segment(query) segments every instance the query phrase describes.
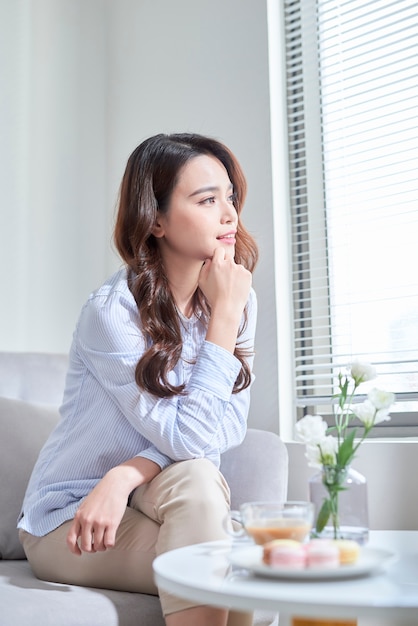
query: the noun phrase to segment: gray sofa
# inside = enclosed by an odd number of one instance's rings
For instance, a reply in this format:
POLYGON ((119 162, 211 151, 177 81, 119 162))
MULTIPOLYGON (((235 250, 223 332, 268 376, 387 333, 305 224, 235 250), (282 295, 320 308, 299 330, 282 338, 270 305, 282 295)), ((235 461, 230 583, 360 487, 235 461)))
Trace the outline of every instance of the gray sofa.
MULTIPOLYGON (((2 452, 0 456, 0 626, 164 626, 158 598, 148 595, 43 582, 34 577, 18 540, 16 521, 32 467, 43 443, 59 417, 58 408, 62 398, 67 362, 66 355, 27 353, 0 353, 0 437, 2 452)), ((223 455, 221 468, 231 487, 233 509, 243 501, 281 499, 287 497, 288 459, 286 447, 276 434, 250 428, 243 444, 223 455)), ((275 623, 276 616, 268 612, 256 612, 253 622, 259 626, 265 626, 275 623)))

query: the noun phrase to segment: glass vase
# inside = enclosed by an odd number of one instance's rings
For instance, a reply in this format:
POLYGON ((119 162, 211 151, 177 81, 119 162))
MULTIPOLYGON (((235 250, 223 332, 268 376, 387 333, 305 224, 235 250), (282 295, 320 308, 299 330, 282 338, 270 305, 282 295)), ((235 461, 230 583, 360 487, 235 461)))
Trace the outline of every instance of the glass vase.
POLYGON ((309 481, 309 488, 310 500, 314 504, 315 514, 312 536, 324 538, 352 539, 363 545, 368 539, 368 507, 367 484, 366 478, 360 473, 349 466, 344 468, 323 467, 319 472, 313 475, 309 481), (325 516, 327 520, 323 528, 324 511, 328 512, 325 516), (328 504, 323 506, 326 499, 328 504))

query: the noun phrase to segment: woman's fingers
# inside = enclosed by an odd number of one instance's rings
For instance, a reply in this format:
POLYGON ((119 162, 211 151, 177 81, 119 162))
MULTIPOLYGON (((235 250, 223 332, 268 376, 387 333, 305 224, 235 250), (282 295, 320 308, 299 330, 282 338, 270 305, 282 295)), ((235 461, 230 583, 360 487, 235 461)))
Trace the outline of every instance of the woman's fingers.
POLYGON ((115 526, 109 526, 106 530, 104 534, 103 541, 103 548, 104 550, 113 548, 115 544, 116 540, 116 535, 117 527, 115 526))
POLYGON ((81 531, 81 527, 75 518, 72 524, 67 535, 67 545, 71 552, 77 555, 81 555, 81 551, 78 544, 78 538, 81 531))
POLYGON ((109 527, 93 526, 89 523, 83 524, 74 519, 67 536, 67 545, 72 553, 79 555, 83 552, 93 553, 106 550, 114 546, 115 540, 115 530, 109 527))
POLYGON ((227 256, 225 249, 222 246, 214 250, 213 257, 205 261, 200 273, 199 282, 199 286, 213 308, 219 303, 226 306, 235 308, 241 313, 248 299, 252 281, 252 274, 241 265, 235 263, 233 259, 227 256))
POLYGON ((82 551, 87 552, 95 552, 94 545, 94 533, 93 528, 90 524, 82 525, 80 537, 80 547, 82 551))
POLYGON ((98 514, 94 511, 89 510, 90 499, 87 498, 81 505, 77 512, 67 535, 67 544, 70 550, 73 554, 80 555, 82 552, 93 553, 106 550, 114 547, 116 539, 117 529, 124 512, 126 504, 123 502, 119 511, 113 510, 109 511, 107 515, 98 514))

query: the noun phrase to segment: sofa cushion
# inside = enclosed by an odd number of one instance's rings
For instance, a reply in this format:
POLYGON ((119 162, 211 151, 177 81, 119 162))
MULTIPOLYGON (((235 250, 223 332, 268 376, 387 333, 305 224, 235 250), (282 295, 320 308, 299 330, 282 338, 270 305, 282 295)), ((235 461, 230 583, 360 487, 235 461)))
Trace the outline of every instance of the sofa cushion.
POLYGON ((0 431, 1 435, 0 474, 0 559, 22 559, 26 557, 19 541, 16 525, 28 481, 32 470, 40 450, 59 418, 58 409, 29 403, 14 399, 0 397, 0 431))
POLYGON ((84 587, 43 581, 35 578, 27 561, 0 561, 0 625, 6 626, 164 626, 164 621, 158 596, 84 587))

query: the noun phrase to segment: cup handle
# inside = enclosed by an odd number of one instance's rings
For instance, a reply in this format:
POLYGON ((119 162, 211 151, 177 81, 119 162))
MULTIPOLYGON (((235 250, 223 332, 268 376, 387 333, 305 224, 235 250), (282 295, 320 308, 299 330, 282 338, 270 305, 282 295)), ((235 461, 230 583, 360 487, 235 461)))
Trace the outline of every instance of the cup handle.
POLYGON ((245 536, 246 532, 243 526, 242 522, 241 513, 236 510, 231 510, 224 520, 224 528, 228 535, 234 538, 240 538, 245 536), (234 528, 234 522, 236 527, 238 528, 234 528))

